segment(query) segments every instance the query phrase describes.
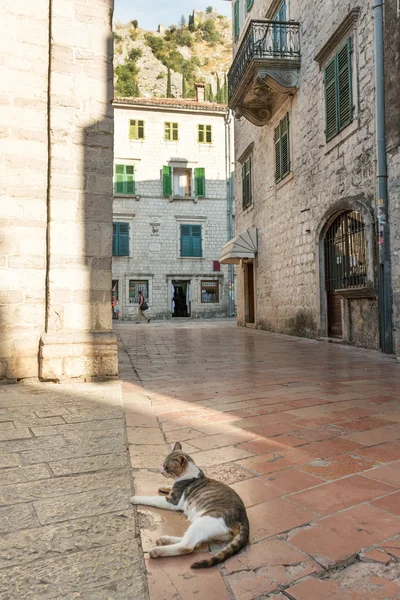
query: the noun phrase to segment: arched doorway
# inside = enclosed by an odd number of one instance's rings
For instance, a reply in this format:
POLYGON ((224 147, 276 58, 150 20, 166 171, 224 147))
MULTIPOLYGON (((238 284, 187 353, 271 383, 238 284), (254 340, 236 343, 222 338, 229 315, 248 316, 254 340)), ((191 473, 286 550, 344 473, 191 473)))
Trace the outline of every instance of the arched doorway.
POLYGON ((344 211, 334 216, 334 218, 326 232, 324 240, 325 270, 325 285, 327 309, 327 332, 329 337, 343 338, 343 304, 341 291, 351 288, 364 287, 367 280, 367 253, 365 231, 365 224, 361 213, 356 211, 344 211))

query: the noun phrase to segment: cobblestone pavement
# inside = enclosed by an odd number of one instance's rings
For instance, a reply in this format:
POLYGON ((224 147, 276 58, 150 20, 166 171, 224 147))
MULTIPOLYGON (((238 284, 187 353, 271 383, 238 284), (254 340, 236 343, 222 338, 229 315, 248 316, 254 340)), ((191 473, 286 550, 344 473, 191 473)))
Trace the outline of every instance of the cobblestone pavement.
MULTIPOLYGON (((171 446, 177 439, 209 475, 231 484, 246 502, 251 525, 251 544, 247 550, 218 567, 205 571, 190 571, 193 556, 146 560, 151 600, 260 600, 266 598, 300 600, 387 600, 400 599, 400 363, 375 352, 270 334, 256 330, 237 328, 230 321, 202 322, 181 321, 164 324, 116 324, 121 344, 121 376, 136 494, 154 494, 164 480, 159 473, 160 464, 171 446)), ((146 552, 162 534, 179 535, 187 528, 184 516, 142 506, 139 510, 142 544, 146 552)))
POLYGON ((7 600, 146 600, 148 596, 140 541, 135 530, 135 511, 128 501, 133 491, 121 398, 121 383, 116 382, 62 385, 31 383, 0 386, 0 600, 7 600))

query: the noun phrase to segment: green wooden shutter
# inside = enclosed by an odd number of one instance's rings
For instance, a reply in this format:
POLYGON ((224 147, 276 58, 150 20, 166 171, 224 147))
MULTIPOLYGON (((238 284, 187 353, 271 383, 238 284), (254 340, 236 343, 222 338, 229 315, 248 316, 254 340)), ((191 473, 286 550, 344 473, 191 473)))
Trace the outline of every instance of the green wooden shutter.
POLYGON ((125 168, 125 181, 124 188, 125 186, 124 192, 127 194, 135 194, 135 187, 134 166, 132 165, 126 165, 125 168))
POLYGON ((178 132, 178 123, 172 123, 172 140, 174 141, 178 141, 179 137, 178 132))
POLYGON ((195 257, 201 257, 202 255, 202 226, 200 225, 192 225, 191 228, 192 250, 192 256, 195 257))
POLYGON ((254 0, 247 0, 247 11, 251 11, 250 10, 252 7, 254 3, 254 0))
POLYGON ((188 257, 192 256, 191 229, 189 225, 180 225, 180 239, 181 257, 188 257))
POLYGON ((281 166, 281 149, 280 128, 279 124, 274 130, 274 135, 275 157, 275 180, 276 182, 280 180, 282 171, 281 166))
POLYGON ((207 125, 206 128, 206 140, 205 138, 206 143, 212 143, 212 127, 211 125, 207 125))
POLYGON ((166 198, 172 196, 172 168, 169 166, 163 166, 163 194, 166 198))
POLYGON ((195 196, 198 197, 205 197, 205 169, 203 168, 195 168, 194 171, 195 192, 195 196))
POLYGON ((339 129, 337 109, 337 62, 336 57, 326 66, 324 75, 325 83, 325 96, 326 118, 326 140, 328 141, 334 137, 338 133, 339 129))
POLYGON ((280 140, 281 152, 281 179, 288 175, 290 171, 290 155, 289 132, 289 115, 287 114, 282 120, 280 124, 280 134, 281 142, 280 140))
POLYGON ((124 174, 125 166, 123 165, 115 165, 115 174, 114 189, 115 193, 123 193, 124 191, 124 174))
POLYGON ((129 256, 129 223, 119 223, 119 256, 129 256))
POLYGON ((345 47, 337 54, 337 71, 338 115, 338 126, 339 132, 352 122, 352 99, 351 66, 351 39, 349 39, 345 47))
POLYGON ((112 252, 113 256, 118 256, 118 223, 113 223, 113 233, 112 252))
POLYGON ((130 121, 129 119, 129 139, 132 140, 144 139, 144 121, 142 120, 131 119, 130 121))
POLYGON ((142 120, 140 120, 136 123, 138 123, 138 139, 144 139, 145 135, 144 134, 144 121, 142 120))
POLYGON ((236 40, 239 36, 240 31, 239 16, 239 0, 237 0, 234 5, 234 39, 236 40))
POLYGON ((205 129, 204 125, 198 125, 198 143, 204 143, 205 139, 205 129))

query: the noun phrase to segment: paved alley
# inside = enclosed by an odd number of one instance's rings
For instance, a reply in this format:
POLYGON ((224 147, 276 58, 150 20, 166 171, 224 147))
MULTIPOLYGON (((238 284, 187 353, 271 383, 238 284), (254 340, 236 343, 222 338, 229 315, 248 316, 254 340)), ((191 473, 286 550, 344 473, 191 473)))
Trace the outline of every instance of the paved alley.
MULTIPOLYGON (((158 469, 174 441, 183 441, 183 447, 208 474, 233 486, 246 503, 251 525, 251 544, 245 552, 228 560, 223 566, 205 571, 190 571, 193 556, 154 560, 145 557, 151 600, 257 600, 271 597, 277 600, 360 600, 367 597, 373 600, 400 599, 400 363, 376 352, 238 328, 230 321, 196 322, 184 321, 138 325, 118 323, 115 328, 121 343, 120 366, 130 452, 136 495, 154 494, 165 481, 158 469)), ((180 535, 187 527, 183 515, 140 506, 138 512, 142 545, 146 553, 161 534, 180 535)))

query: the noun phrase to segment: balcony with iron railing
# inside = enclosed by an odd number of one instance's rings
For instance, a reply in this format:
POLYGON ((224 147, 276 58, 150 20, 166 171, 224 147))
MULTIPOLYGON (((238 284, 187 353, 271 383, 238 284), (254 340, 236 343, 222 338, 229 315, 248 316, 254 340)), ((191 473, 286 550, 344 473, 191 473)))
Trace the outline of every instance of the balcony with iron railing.
POLYGON ((298 72, 300 65, 299 23, 295 22, 260 20, 251 20, 249 24, 231 67, 228 75, 229 107, 239 116, 244 116, 255 125, 262 126, 266 124, 288 95, 296 92, 298 81, 298 72))

